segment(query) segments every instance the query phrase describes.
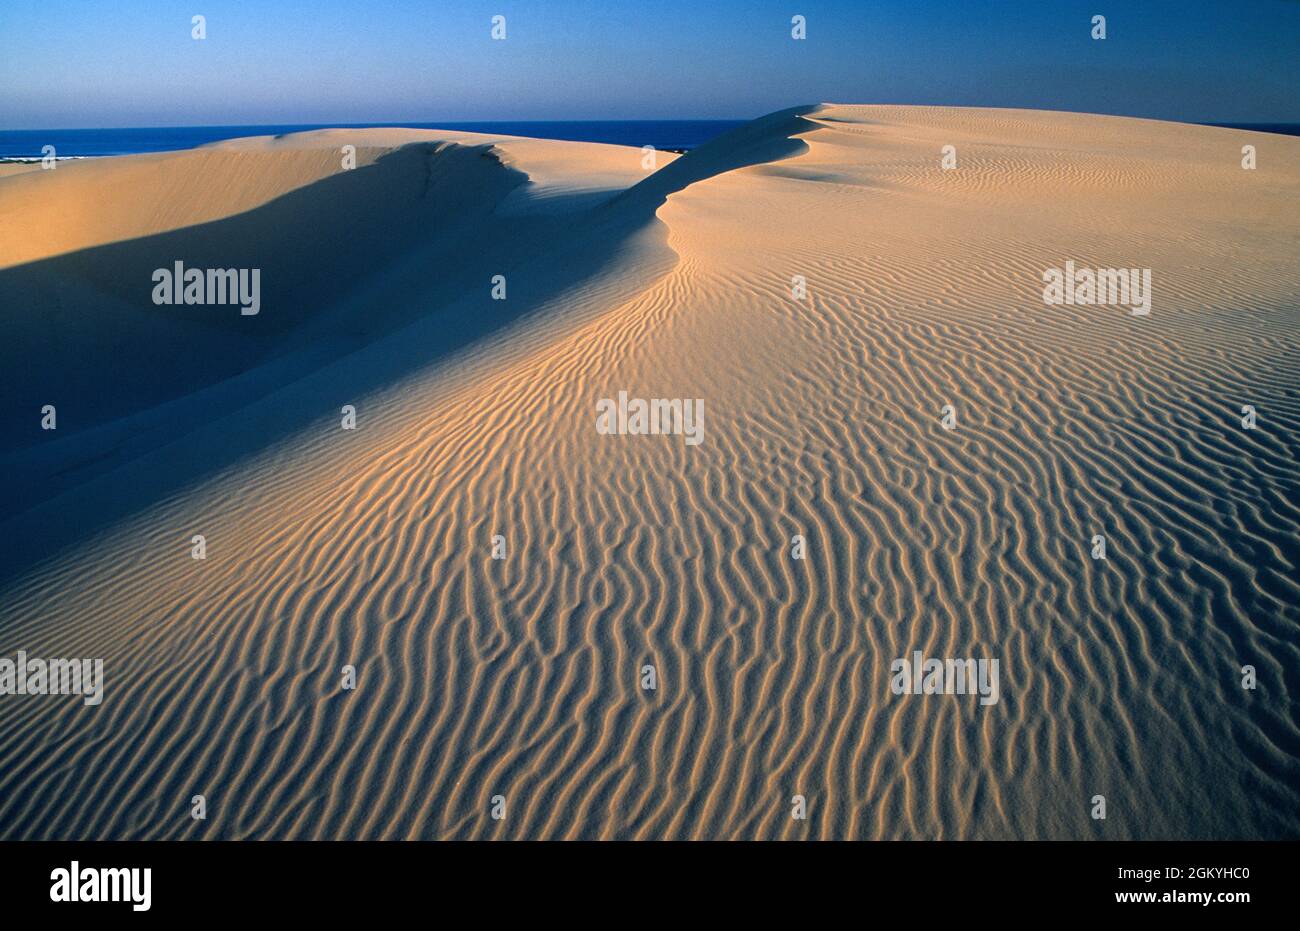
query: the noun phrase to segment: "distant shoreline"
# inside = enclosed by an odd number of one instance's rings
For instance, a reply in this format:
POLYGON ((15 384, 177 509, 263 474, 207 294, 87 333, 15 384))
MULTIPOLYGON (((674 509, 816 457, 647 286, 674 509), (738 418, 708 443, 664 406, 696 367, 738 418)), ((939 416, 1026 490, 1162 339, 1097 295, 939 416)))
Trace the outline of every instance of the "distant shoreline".
POLYGON ((280 135, 324 129, 354 129, 387 127, 443 130, 526 137, 562 141, 638 146, 653 145, 657 150, 684 153, 748 121, 742 120, 653 121, 518 121, 435 123, 303 124, 150 128, 29 130, 0 130, 0 163, 41 161, 44 146, 53 145, 57 161, 69 157, 100 157, 184 150, 236 138, 280 135))
MULTIPOLYGON (((386 126, 510 135, 565 141, 641 146, 652 145, 658 150, 682 154, 748 121, 742 120, 651 120, 643 121, 516 121, 425 123, 318 124, 290 124, 144 128, 30 130, 0 130, 0 164, 24 164, 42 161, 42 147, 54 145, 56 161, 183 150, 235 138, 284 134, 330 128, 369 128, 386 126)), ((1300 123, 1201 123, 1197 125, 1300 136, 1300 123)))

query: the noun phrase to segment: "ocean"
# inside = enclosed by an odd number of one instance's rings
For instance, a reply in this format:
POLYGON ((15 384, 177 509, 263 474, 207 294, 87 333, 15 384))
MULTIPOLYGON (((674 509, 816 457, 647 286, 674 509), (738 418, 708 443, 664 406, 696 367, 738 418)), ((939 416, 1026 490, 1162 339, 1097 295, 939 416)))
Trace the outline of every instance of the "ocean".
POLYGON ((1204 125, 1271 133, 1300 136, 1300 123, 1208 123, 1204 125))
POLYGON ((689 150, 745 122, 744 120, 676 120, 672 121, 522 121, 418 123, 310 124, 39 130, 0 130, 0 159, 40 159, 45 145, 54 145, 56 158, 122 155, 187 149, 231 138, 281 134, 328 128, 361 128, 381 126, 449 130, 637 146, 651 145, 660 150, 689 150))

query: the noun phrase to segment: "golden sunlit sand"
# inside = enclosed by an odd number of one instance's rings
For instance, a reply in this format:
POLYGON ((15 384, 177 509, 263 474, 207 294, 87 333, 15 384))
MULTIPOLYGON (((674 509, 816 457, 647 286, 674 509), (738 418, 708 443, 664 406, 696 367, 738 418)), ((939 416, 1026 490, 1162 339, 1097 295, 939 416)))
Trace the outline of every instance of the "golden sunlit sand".
POLYGON ((639 148, 419 130, 330 130, 0 174, 0 364, 9 500, 0 505, 0 654, 103 658, 103 700, 8 698, 0 728, 0 838, 1294 838, 1300 826, 1296 720, 1239 685, 1246 664, 1275 698, 1294 685, 1298 610, 1300 394, 1300 138, 1146 120, 1023 110, 826 105, 778 112, 647 170, 639 148), (261 309, 153 304, 151 273, 173 264, 261 269, 261 309), (1065 265, 1151 269, 1151 310, 1043 303, 1043 272, 1065 265), (890 664, 913 655, 999 660, 999 700, 891 692, 890 664), (597 430, 597 403, 628 397, 703 400, 702 439, 597 430), (1127 817, 1093 820, 1089 800, 1100 793, 1127 817), (56 405, 58 430, 41 431, 38 411, 56 405), (194 794, 207 796, 207 820, 189 817, 194 794), (793 795, 807 798, 807 821, 790 818, 793 795), (1245 144, 1258 147, 1258 169, 1241 168, 1245 144), (1093 536, 1106 536, 1107 560, 1090 558, 1093 536), (1258 429, 1242 429, 1242 405, 1258 410, 1258 429), (340 170, 345 145, 356 146, 357 169, 340 170))

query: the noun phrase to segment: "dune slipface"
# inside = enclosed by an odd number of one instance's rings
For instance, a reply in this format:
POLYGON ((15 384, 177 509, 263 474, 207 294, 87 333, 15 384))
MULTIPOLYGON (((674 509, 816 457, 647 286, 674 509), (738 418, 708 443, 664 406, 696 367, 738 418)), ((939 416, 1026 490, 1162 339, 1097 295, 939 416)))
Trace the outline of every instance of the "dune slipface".
POLYGON ((408 130, 329 131, 0 177, 0 302, 14 337, 0 348, 11 498, 0 513, 0 655, 103 658, 104 698, 8 697, 0 724, 0 837, 35 838, 1271 838, 1300 834, 1300 732, 1296 720, 1300 375, 1300 139, 1153 121, 1034 111, 821 105, 771 115, 650 171, 639 149, 408 130), (149 271, 176 262, 261 267, 261 311, 152 304, 149 271), (1151 269, 1149 314, 1114 305, 1044 301, 1044 272, 1076 267, 1151 269), (998 660, 998 695, 896 693, 892 663, 920 657, 998 660), (633 433, 627 406, 638 399, 698 400, 698 435, 633 433), (598 403, 624 392, 612 430, 597 430, 598 403), (58 406, 58 431, 39 430, 40 405, 58 406), (344 144, 358 146, 357 170, 337 170, 344 144), (1258 147, 1258 169, 1242 170, 1244 144, 1258 147), (806 798, 807 820, 790 818, 793 796, 806 798), (1100 794, 1112 816, 1089 817, 1100 794))

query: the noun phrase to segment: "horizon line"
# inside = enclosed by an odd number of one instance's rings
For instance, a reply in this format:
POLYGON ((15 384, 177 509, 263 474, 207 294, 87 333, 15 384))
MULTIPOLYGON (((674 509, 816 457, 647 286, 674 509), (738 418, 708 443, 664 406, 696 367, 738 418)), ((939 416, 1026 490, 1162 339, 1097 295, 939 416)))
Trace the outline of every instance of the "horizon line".
MULTIPOLYGON (((185 123, 178 124, 44 127, 26 128, 0 128, 0 132, 46 132, 130 130, 211 129, 229 128, 296 127, 378 128, 412 126, 435 126, 462 124, 522 123, 545 125, 593 123, 607 124, 648 122, 691 123, 749 122, 788 108, 779 108, 751 117, 645 117, 605 119, 528 119, 522 118, 431 120, 377 120, 360 122, 325 121, 279 122, 185 123)), ((1055 108, 908 103, 904 104, 877 104, 879 106, 916 107, 945 107, 953 109, 998 109, 1072 113, 1209 126, 1231 126, 1300 125, 1300 119, 1243 120, 1239 119, 1178 119, 1121 113, 1104 113, 1093 111, 1061 110, 1055 108)))

